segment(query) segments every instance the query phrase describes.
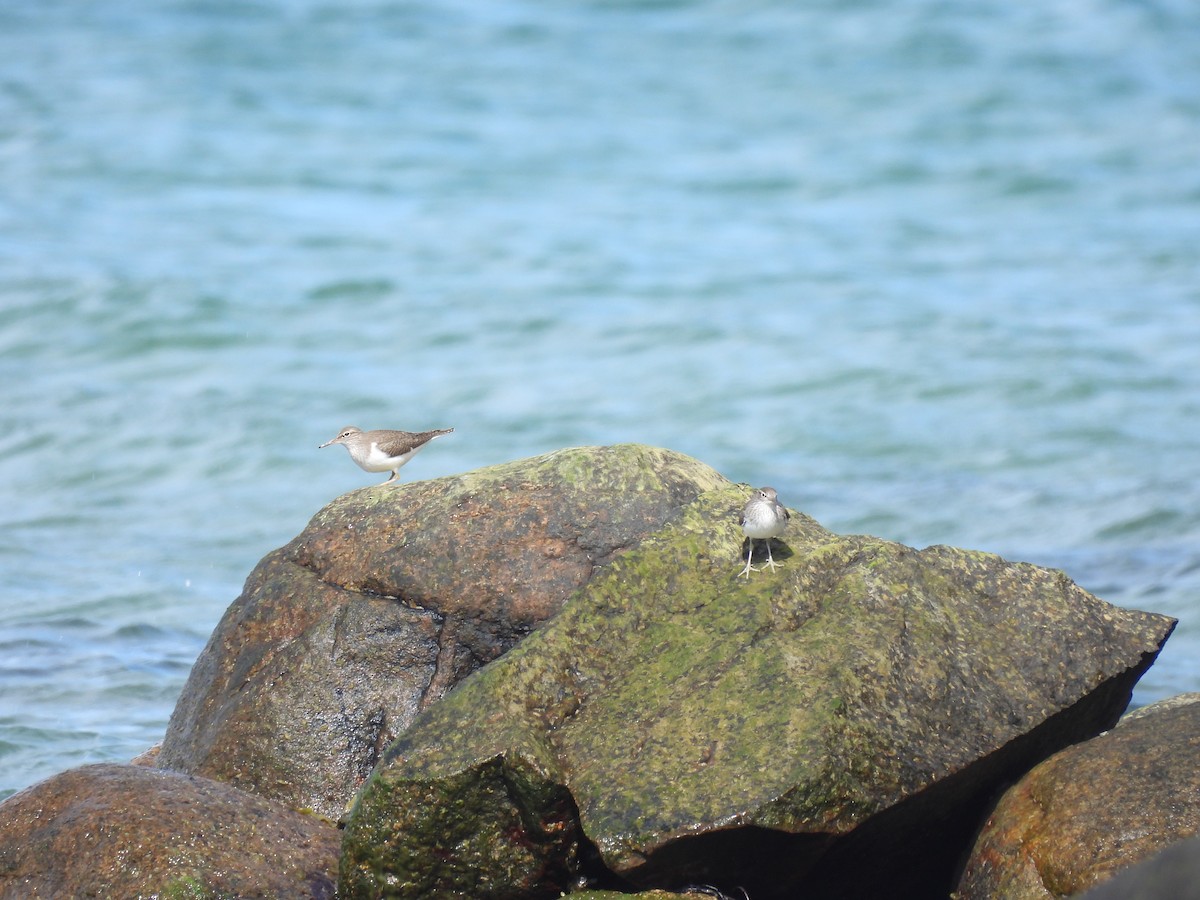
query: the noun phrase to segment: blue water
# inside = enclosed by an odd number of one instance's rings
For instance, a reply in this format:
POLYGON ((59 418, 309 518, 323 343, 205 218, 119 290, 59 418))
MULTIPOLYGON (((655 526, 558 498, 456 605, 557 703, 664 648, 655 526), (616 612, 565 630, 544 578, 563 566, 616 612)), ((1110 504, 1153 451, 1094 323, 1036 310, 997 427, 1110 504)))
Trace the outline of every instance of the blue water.
POLYGON ((244 0, 11 0, 0 8, 0 797, 71 765, 131 757, 159 740, 191 664, 250 569, 336 495, 379 479, 353 468, 342 449, 315 450, 342 426, 458 429, 404 469, 405 480, 435 477, 573 445, 641 441, 690 453, 736 480, 777 486, 785 502, 840 532, 867 532, 918 546, 946 542, 1058 567, 1108 601, 1179 616, 1180 627, 1134 697, 1139 704, 1200 686, 1200 11, 1192 0, 739 2, 244 0))

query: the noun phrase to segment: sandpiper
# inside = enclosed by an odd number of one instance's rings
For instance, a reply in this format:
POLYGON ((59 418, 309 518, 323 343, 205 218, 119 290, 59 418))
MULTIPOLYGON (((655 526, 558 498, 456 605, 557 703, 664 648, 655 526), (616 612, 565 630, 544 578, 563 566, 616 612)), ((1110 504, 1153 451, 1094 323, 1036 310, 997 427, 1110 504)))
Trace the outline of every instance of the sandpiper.
POLYGON ((746 566, 739 574, 749 577, 749 571, 760 571, 751 565, 755 539, 766 541, 768 554, 767 565, 773 570, 780 566, 772 560, 770 539, 783 533, 790 515, 786 508, 779 502, 777 491, 772 487, 763 487, 756 490, 744 506, 739 521, 749 542, 746 566))
POLYGON ((391 475, 383 484, 389 484, 397 478, 399 469, 427 444, 436 438, 453 432, 453 428, 432 430, 418 433, 390 430, 378 430, 364 431, 354 426, 347 426, 334 438, 318 447, 322 449, 333 444, 341 444, 345 446, 354 462, 364 470, 370 472, 390 471, 391 475))

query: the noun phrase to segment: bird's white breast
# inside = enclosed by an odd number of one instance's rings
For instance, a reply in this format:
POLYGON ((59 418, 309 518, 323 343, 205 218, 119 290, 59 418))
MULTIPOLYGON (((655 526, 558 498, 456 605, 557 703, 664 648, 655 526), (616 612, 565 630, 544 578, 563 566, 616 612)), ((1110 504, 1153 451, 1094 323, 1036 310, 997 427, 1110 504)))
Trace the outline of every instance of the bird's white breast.
POLYGON ((776 536, 783 532, 787 519, 778 511, 775 505, 765 501, 759 501, 747 505, 744 514, 743 530, 748 537, 756 539, 764 539, 776 536))
POLYGON ((388 456, 380 447, 378 442, 372 441, 368 451, 358 463, 364 470, 372 472, 381 472, 395 470, 407 463, 424 445, 419 446, 397 456, 388 456))

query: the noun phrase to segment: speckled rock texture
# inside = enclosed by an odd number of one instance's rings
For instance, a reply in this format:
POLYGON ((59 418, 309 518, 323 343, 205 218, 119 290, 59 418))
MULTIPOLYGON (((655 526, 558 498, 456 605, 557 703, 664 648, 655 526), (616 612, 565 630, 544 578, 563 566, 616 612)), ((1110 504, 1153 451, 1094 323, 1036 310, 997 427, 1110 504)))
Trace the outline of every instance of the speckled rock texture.
POLYGON ((1003 897, 1015 900, 1042 900, 1080 895, 1124 869, 1200 832, 1200 697, 1193 695, 1181 701, 1165 701, 1130 715, 1108 733, 1062 751, 1033 769, 1004 795, 979 836, 956 896, 962 900, 1003 897))
POLYGON ((622 553, 676 518, 700 493, 729 483, 707 466, 680 454, 639 445, 570 449, 439 480, 363 488, 339 498, 322 510, 292 542, 263 559, 223 618, 194 667, 172 717, 156 765, 201 774, 335 819, 375 765, 381 751, 414 717, 475 669, 504 653, 560 608, 564 600, 622 553))
POLYGON ((340 834, 331 824, 210 780, 133 765, 99 764, 67 771, 18 793, 0 803, 0 897, 4 900, 57 900, 61 898, 262 898, 326 900, 334 896, 340 834))
POLYGON ((782 570, 737 577, 744 545, 737 521, 747 487, 717 485, 586 582, 560 613, 508 654, 467 678, 438 704, 428 707, 386 752, 348 816, 340 873, 341 896, 548 898, 578 882, 625 890, 704 884, 759 900, 798 897, 944 897, 994 792, 1050 754, 1112 726, 1174 625, 1174 619, 1106 605, 1055 571, 943 546, 917 550, 870 537, 835 535, 797 512, 776 547, 782 570))

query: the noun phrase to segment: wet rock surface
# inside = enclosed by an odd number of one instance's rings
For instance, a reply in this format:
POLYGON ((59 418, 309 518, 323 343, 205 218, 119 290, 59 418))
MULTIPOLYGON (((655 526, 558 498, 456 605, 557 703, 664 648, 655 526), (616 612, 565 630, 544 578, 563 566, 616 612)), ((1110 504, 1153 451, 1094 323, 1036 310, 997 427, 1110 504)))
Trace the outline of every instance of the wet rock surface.
POLYGON ((327 900, 334 896, 340 834, 332 825, 210 780, 130 765, 100 764, 74 769, 37 784, 0 802, 0 899, 21 900, 79 897, 238 897, 327 900))
POLYGON ((297 538, 262 561, 220 623, 195 666, 174 713, 157 762, 159 766, 210 777, 335 818, 376 764, 380 753, 417 715, 472 671, 504 653, 560 608, 565 599, 621 554, 679 515, 702 491, 729 483, 707 466, 677 453, 638 445, 571 449, 434 481, 365 488, 343 496, 321 511, 297 538))
POLYGON ((980 834, 958 890, 959 900, 981 900, 1000 896, 1023 900, 1038 900, 1079 895, 1111 878, 1114 874, 1200 832, 1200 697, 1191 695, 1136 711, 1107 733, 1067 749, 1040 764, 1005 793, 980 834))
POLYGON ((736 521, 748 489, 719 485, 588 581, 551 622, 423 713, 385 754, 348 818, 340 875, 345 897, 373 897, 385 881, 393 897, 417 897, 485 885, 488 897, 553 897, 579 879, 624 890, 710 884, 736 897, 743 888, 753 897, 945 896, 990 795, 1049 754, 1112 726, 1175 623, 1166 617, 1111 607, 1053 571, 945 546, 917 550, 870 537, 834 535, 798 513, 777 545, 784 569, 737 579, 743 542, 736 521))

